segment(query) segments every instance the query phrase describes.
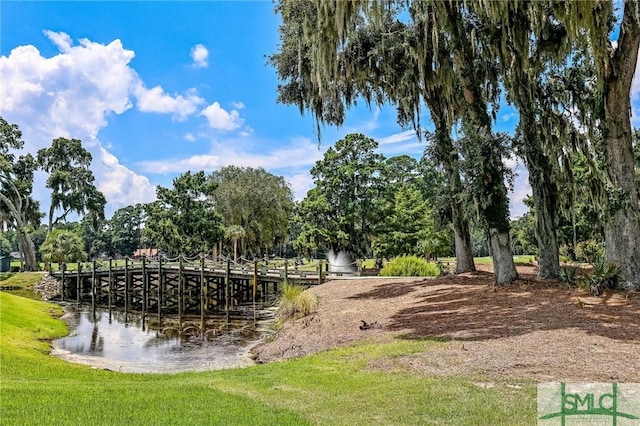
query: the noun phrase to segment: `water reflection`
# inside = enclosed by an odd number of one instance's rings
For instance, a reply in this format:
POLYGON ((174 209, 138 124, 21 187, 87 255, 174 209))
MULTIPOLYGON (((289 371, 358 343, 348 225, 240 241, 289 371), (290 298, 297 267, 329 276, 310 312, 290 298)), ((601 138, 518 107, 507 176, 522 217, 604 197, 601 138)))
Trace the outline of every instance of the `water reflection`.
POLYGON ((206 342, 198 335, 190 338, 174 336, 169 338, 159 330, 149 328, 139 316, 96 310, 95 313, 88 310, 70 310, 62 317, 69 325, 70 335, 61 339, 54 340, 52 355, 73 362, 88 364, 95 367, 125 372, 169 372, 202 371, 245 366, 253 364, 248 352, 250 348, 260 341, 266 332, 253 332, 249 334, 237 330, 227 333, 206 332, 206 342))

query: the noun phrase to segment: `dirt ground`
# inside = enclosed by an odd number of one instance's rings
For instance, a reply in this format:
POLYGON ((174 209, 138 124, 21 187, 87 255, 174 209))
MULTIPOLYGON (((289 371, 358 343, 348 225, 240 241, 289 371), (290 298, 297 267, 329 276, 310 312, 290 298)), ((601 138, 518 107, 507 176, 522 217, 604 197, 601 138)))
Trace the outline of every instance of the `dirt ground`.
POLYGON ((315 313, 307 317, 287 322, 272 341, 261 344, 253 350, 258 362, 267 362, 310 354, 363 340, 384 342, 397 338, 438 338, 448 343, 431 346, 425 352, 392 359, 379 359, 372 368, 430 374, 460 374, 493 377, 513 377, 533 379, 537 381, 569 381, 640 382, 640 293, 607 292, 599 297, 594 297, 584 290, 555 281, 537 280, 535 265, 518 265, 520 279, 510 285, 494 289, 491 266, 479 265, 480 272, 432 279, 376 278, 331 281, 311 289, 319 297, 320 305, 315 313), (361 321, 380 324, 381 328, 360 330, 361 321))

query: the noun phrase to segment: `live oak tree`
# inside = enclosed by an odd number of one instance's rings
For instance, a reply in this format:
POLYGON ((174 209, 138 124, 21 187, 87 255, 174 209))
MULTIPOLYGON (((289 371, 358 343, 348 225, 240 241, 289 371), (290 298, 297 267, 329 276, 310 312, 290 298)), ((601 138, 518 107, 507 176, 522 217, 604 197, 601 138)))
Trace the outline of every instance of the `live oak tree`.
MULTIPOLYGON (((445 154, 440 156, 455 186, 459 181, 457 157, 452 155, 445 137, 461 116, 467 120, 467 135, 486 145, 478 149, 462 149, 467 157, 475 153, 492 157, 477 163, 479 167, 492 167, 501 161, 500 152, 490 148, 491 122, 486 103, 495 100, 498 84, 489 60, 482 62, 484 54, 476 52, 467 28, 474 25, 473 18, 456 3, 442 2, 390 2, 385 4, 366 2, 306 2, 282 0, 277 7, 285 22, 280 30, 282 43, 279 53, 270 57, 284 83, 279 87, 279 101, 298 105, 301 110, 310 109, 318 121, 339 124, 343 122, 346 108, 356 103, 359 97, 370 103, 382 104, 390 101, 398 107, 398 119, 401 124, 411 123, 418 128, 422 102, 434 107, 432 111, 445 154), (408 15, 412 23, 404 24, 408 15)), ((487 185, 476 194, 488 229, 493 251, 495 276, 499 283, 507 283, 518 277, 510 251, 508 209, 506 191, 499 166, 480 172, 488 177, 487 185)), ((456 251, 465 268, 471 269, 468 221, 462 216, 466 210, 456 206, 456 251)))
POLYGON ((106 200, 103 194, 96 188, 94 175, 90 168, 92 156, 82 145, 81 141, 77 139, 55 138, 50 147, 40 149, 37 154, 38 165, 49 174, 45 185, 51 190, 51 202, 48 214, 48 229, 50 233, 58 223, 66 221, 69 214, 73 212, 80 214, 91 214, 95 219, 104 218, 104 208, 106 200))
POLYGON ((203 170, 196 173, 186 172, 173 180, 173 188, 157 187, 157 201, 145 206, 147 216, 145 231, 151 240, 156 242, 160 247, 168 251, 189 255, 195 255, 209 252, 216 242, 222 238, 222 229, 221 218, 211 199, 216 184, 208 179, 203 170))
POLYGON ((509 21, 510 17, 518 13, 525 14, 534 33, 547 37, 543 41, 551 44, 557 60, 574 62, 570 56, 576 48, 585 49, 593 65, 595 75, 589 83, 595 94, 595 102, 581 103, 579 98, 572 99, 572 107, 580 111, 583 125, 589 130, 591 141, 590 149, 597 161, 603 164, 606 197, 597 205, 605 217, 605 243, 607 260, 621 267, 621 278, 619 282, 623 288, 640 289, 640 265, 637 261, 640 256, 640 233, 639 196, 635 178, 636 167, 632 146, 633 138, 630 118, 631 108, 630 90, 637 63, 640 40, 640 4, 634 0, 623 2, 620 21, 616 19, 613 1, 600 0, 588 2, 562 2, 556 1, 534 2, 481 2, 494 21, 501 21, 504 28, 517 31, 509 21), (618 37, 613 41, 612 32, 617 25, 618 37))
POLYGON ((285 243, 288 235, 288 228, 294 206, 292 190, 283 177, 274 175, 262 168, 227 166, 212 173, 209 177, 216 187, 210 197, 221 216, 225 227, 238 226, 244 230, 245 234, 242 238, 242 244, 247 250, 256 255, 262 252, 266 253, 271 248, 285 243))
POLYGON ((0 228, 6 226, 15 230, 17 235, 18 247, 23 257, 23 268, 28 271, 34 271, 38 269, 34 244, 29 234, 32 229, 39 227, 40 218, 39 203, 32 198, 33 177, 34 171, 37 167, 35 160, 30 154, 16 156, 14 151, 22 148, 24 144, 21 131, 17 125, 9 123, 0 116, 0 228))
POLYGON ((126 206, 115 211, 112 217, 108 222, 108 227, 109 241, 113 252, 123 256, 129 256, 133 254, 137 248, 141 247, 143 227, 145 220, 145 214, 143 206, 140 204, 130 206, 126 206))
POLYGON ((304 223, 299 239, 299 246, 319 246, 337 253, 343 251, 351 260, 371 254, 371 245, 378 223, 382 220, 380 174, 385 157, 375 152, 378 145, 376 141, 361 134, 349 134, 327 150, 322 160, 317 161, 311 172, 315 186, 301 203, 297 213, 303 217, 304 223))

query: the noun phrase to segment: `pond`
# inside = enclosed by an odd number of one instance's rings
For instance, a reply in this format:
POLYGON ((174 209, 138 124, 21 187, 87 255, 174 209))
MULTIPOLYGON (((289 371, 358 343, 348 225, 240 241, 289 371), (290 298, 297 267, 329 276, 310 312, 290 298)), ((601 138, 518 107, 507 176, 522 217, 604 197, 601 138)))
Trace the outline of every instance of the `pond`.
POLYGON ((165 333, 158 329, 149 328, 140 316, 102 310, 80 309, 68 306, 63 317, 70 329, 69 336, 53 341, 52 355, 70 362, 87 364, 97 368, 123 372, 140 373, 172 373, 192 371, 204 371, 247 366, 254 364, 249 350, 269 334, 269 321, 262 321, 253 326, 253 321, 237 322, 233 323, 227 332, 217 334, 215 327, 205 333, 206 340, 196 334, 180 337, 173 333, 165 334, 170 327, 164 329, 165 333))

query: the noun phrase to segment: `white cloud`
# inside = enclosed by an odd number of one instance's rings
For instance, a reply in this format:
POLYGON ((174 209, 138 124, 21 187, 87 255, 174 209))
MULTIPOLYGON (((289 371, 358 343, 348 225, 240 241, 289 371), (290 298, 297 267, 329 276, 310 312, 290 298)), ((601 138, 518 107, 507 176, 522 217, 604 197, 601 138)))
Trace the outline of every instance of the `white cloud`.
POLYGON ((314 187, 313 178, 309 172, 295 174, 289 177, 284 177, 289 183, 293 192, 295 200, 301 200, 305 198, 308 191, 314 187))
POLYGON ((156 86, 148 90, 141 81, 134 89, 134 94, 137 99, 137 107, 142 112, 164 113, 171 114, 179 121, 184 121, 188 116, 193 114, 197 111, 198 107, 204 103, 204 99, 198 96, 193 89, 187 92, 185 96, 181 95, 170 95, 165 92, 161 86, 156 86))
POLYGON ((71 38, 68 34, 61 32, 55 32, 48 30, 44 30, 43 32, 47 38, 48 38, 59 48, 61 52, 67 52, 71 51, 71 47, 73 43, 71 38))
POLYGON ((183 173, 189 170, 199 170, 212 171, 220 167, 231 165, 256 168, 260 167, 270 170, 301 167, 309 167, 322 158, 323 152, 318 149, 317 144, 306 138, 292 139, 291 145, 264 153, 258 153, 243 146, 241 142, 229 140, 214 144, 210 153, 195 155, 188 158, 171 158, 159 161, 148 161, 139 163, 138 167, 146 173, 183 173))
POLYGON ((414 130, 407 130, 382 138, 378 139, 379 145, 383 145, 400 143, 418 139, 414 130))
POLYGON ((524 200, 531 195, 531 187, 528 180, 528 170, 524 167, 517 167, 517 175, 514 182, 514 187, 510 197, 509 196, 510 206, 510 218, 516 218, 525 214, 530 209, 524 204, 524 200))
POLYGON ((191 48, 191 52, 190 54, 193 61, 193 65, 198 68, 203 68, 208 66, 208 60, 209 54, 208 50, 205 46, 201 44, 197 44, 191 48))
POLYGON ((231 106, 235 109, 240 110, 245 108, 245 104, 242 102, 239 101, 235 102, 231 102, 231 106))
POLYGON ((236 129, 242 126, 244 120, 240 118, 239 112, 235 109, 229 112, 222 108, 218 102, 215 102, 205 108, 201 113, 201 115, 207 118, 210 127, 214 129, 229 131, 236 129))
POLYGON ((501 115, 500 119, 505 122, 507 122, 518 116, 517 112, 508 112, 506 113, 501 115))
MULTIPOLYGON (((93 155, 92 169, 96 178, 96 185, 107 197, 109 213, 119 206, 152 200, 155 196, 155 190, 146 177, 138 175, 121 164, 118 159, 106 150, 97 138, 98 131, 107 125, 107 116, 111 114, 122 114, 132 106, 129 97, 132 87, 140 83, 137 74, 129 65, 135 52, 124 49, 119 39, 105 45, 84 39, 74 46, 68 34, 44 31, 48 38, 60 49, 60 53, 49 58, 43 57, 35 46, 19 46, 12 50, 8 56, 0 56, 0 109, 5 120, 20 125, 25 143, 25 151, 34 153, 39 149, 50 145, 52 139, 60 136, 82 139, 85 148, 93 155)), ((39 199, 44 210, 48 209, 48 192, 44 187, 45 175, 38 173, 34 188, 34 195, 39 199)))
POLYGON ((128 65, 135 55, 132 51, 124 49, 119 39, 105 45, 81 39, 79 46, 71 46, 69 36, 63 33, 48 32, 48 37, 54 40, 64 51, 50 58, 44 58, 34 46, 20 46, 12 50, 9 55, 0 57, 0 109, 7 119, 8 115, 18 124, 31 123, 39 119, 38 128, 47 138, 60 136, 79 135, 95 136, 98 129, 106 125, 106 116, 112 113, 120 114, 130 108, 129 88, 138 76, 128 65))
POLYGON ((184 135, 184 139, 189 142, 194 142, 196 138, 195 137, 192 133, 189 132, 184 135))
POLYGON ((136 203, 145 203, 153 201, 156 199, 155 187, 149 181, 147 177, 139 175, 122 165, 115 156, 108 152, 102 147, 98 145, 98 161, 94 161, 92 165, 92 170, 100 177, 97 187, 102 192, 112 205, 110 209, 114 210, 136 203))

